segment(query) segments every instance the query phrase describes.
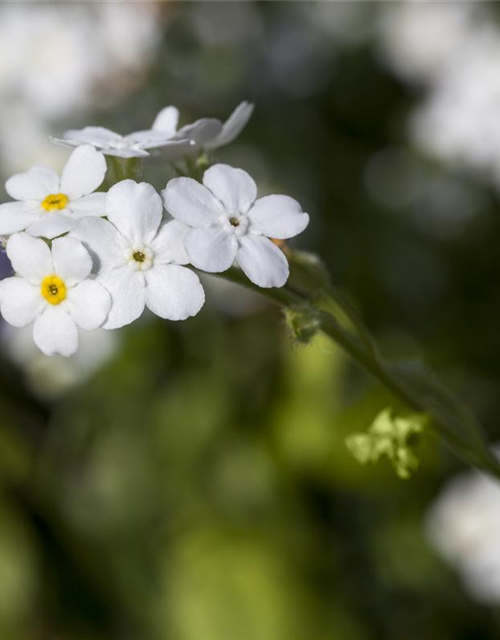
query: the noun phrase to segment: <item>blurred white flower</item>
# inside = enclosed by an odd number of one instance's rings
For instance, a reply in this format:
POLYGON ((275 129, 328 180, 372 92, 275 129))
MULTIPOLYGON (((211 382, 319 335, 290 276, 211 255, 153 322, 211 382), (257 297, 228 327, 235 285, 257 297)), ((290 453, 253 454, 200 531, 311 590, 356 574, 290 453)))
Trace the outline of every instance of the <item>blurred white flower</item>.
POLYGON ((417 144, 443 160, 480 171, 482 175, 498 181, 500 177, 500 121, 498 114, 500 110, 500 68, 496 62, 500 56, 500 31, 489 27, 481 30, 463 44, 459 55, 455 56, 454 63, 436 85, 424 104, 414 117, 412 125, 412 133, 417 144))
POLYGON ((303 212, 298 202, 288 196, 270 195, 257 199, 257 187, 251 176, 244 171, 218 163, 205 172, 202 184, 191 178, 176 178, 170 181, 162 193, 166 209, 172 216, 191 228, 185 236, 184 243, 193 265, 205 271, 214 273, 226 271, 235 260, 252 282, 263 288, 284 286, 289 274, 288 262, 284 254, 269 238, 286 239, 296 236, 305 229, 309 221, 309 215, 303 212))
POLYGON ((3 324, 0 333, 2 348, 14 363, 25 372, 29 384, 37 395, 52 398, 85 381, 117 352, 119 345, 118 334, 101 329, 81 332, 79 339, 80 347, 76 353, 69 357, 57 356, 50 357, 43 354, 36 346, 33 340, 33 332, 31 327, 15 328, 7 324, 3 324))
POLYGON ((67 162, 60 178, 54 170, 44 167, 35 167, 24 173, 16 174, 7 180, 6 187, 7 193, 17 201, 0 204, 0 234, 5 235, 25 230, 31 235, 45 237, 51 239, 69 231, 80 218, 87 216, 104 216, 106 193, 94 193, 103 181, 106 171, 106 163, 103 155, 87 144, 74 151, 67 162))
POLYGON ((0 3, 0 97, 2 108, 0 115, 0 159, 8 171, 17 171, 29 162, 50 162, 54 152, 47 148, 46 141, 41 134, 54 127, 50 124, 73 113, 80 113, 97 105, 110 105, 136 87, 144 78, 144 69, 152 62, 161 38, 161 23, 158 4, 145 2, 129 3, 100 3, 89 5, 73 3, 54 4, 46 3, 0 3))
POLYGON ((391 3, 381 6, 377 24, 381 54, 385 62, 397 73, 406 79, 422 82, 431 82, 439 78, 460 51, 474 27, 473 20, 479 8, 467 3, 443 3, 403 2, 395 4, 391 3))
POLYGON ((47 5, 23 5, 5 4, 0 7, 0 94, 4 97, 29 103, 34 106, 38 114, 44 118, 60 117, 72 109, 88 103, 88 97, 92 89, 92 79, 98 74, 101 61, 99 46, 87 46, 96 37, 92 32, 92 21, 86 18, 86 12, 77 7, 66 8, 47 5))
POLYGON ((94 24, 97 28, 99 42, 103 52, 104 70, 101 70, 101 76, 111 76, 118 72, 134 75, 141 74, 143 70, 153 59, 161 40, 162 32, 162 21, 164 12, 160 15, 160 5, 146 0, 133 2, 112 3, 108 2, 98 3, 96 16, 94 13, 94 24))
POLYGON ((52 130, 51 125, 44 119, 39 116, 28 103, 22 102, 11 103, 4 101, 0 113, 0 159, 3 176, 25 171, 27 167, 42 164, 60 169, 64 166, 67 156, 67 149, 52 144, 49 137, 52 130))
POLYGON ((488 604, 500 604, 500 483, 488 476, 477 472, 473 472, 454 479, 447 485, 432 507, 427 520, 427 530, 430 541, 441 555, 458 570, 470 594, 479 601, 488 604))
POLYGON ((495 24, 490 6, 483 3, 406 3, 382 5, 379 33, 383 59, 400 77, 422 83, 428 89, 424 101, 410 119, 410 131, 415 144, 424 151, 457 168, 466 168, 477 172, 480 176, 500 185, 500 71, 497 61, 500 56, 500 31, 495 24))
MULTIPOLYGON (((3 4, 0 8, 0 96, 30 103, 43 118, 55 118, 63 116, 75 109, 81 109, 94 103, 106 79, 118 73, 137 73, 149 62, 158 44, 160 35, 157 10, 154 4, 138 2, 115 5, 104 3, 92 7, 72 4, 59 5, 43 4, 3 4)), ((115 89, 120 91, 120 83, 107 83, 106 94, 115 89)))

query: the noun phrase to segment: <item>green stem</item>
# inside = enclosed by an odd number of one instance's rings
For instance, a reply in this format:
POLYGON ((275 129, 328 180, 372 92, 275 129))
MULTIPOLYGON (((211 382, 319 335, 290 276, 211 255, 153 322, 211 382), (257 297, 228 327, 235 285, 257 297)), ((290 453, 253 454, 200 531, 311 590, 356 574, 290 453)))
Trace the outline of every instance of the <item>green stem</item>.
POLYGON ((241 285, 254 291, 285 308, 292 308, 307 305, 315 314, 321 331, 337 343, 360 366, 386 388, 411 411, 427 413, 432 420, 433 432, 442 442, 464 461, 500 479, 500 464, 491 453, 482 438, 479 427, 474 424, 468 429, 473 431, 472 442, 457 433, 456 424, 464 412, 469 419, 468 411, 456 405, 459 401, 454 399, 445 391, 437 398, 443 411, 430 409, 428 402, 422 400, 422 396, 388 370, 388 366, 365 341, 347 333, 332 314, 321 309, 307 296, 288 287, 263 289, 250 282, 240 269, 234 267, 218 276, 228 281, 241 285), (446 411, 451 418, 442 417, 446 411))
POLYGON ((99 190, 102 191, 108 191, 112 186, 125 179, 131 179, 138 181, 142 178, 143 170, 143 163, 142 158, 124 158, 106 155, 107 171, 105 179, 99 190))

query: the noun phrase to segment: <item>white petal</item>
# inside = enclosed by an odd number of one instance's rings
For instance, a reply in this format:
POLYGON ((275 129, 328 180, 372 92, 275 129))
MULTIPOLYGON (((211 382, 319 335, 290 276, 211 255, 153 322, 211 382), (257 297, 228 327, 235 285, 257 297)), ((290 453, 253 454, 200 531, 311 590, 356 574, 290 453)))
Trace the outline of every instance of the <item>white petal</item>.
POLYGON ((98 282, 102 284, 111 294, 112 306, 107 319, 103 326, 106 329, 115 329, 129 324, 138 318, 144 310, 146 298, 146 290, 144 277, 142 272, 138 271, 132 271, 128 266, 125 266, 105 272, 98 276, 98 282))
POLYGON ((285 239, 293 237, 302 232, 307 226, 309 222, 309 215, 303 212, 299 203, 295 200, 287 196, 277 195, 271 195, 258 199, 248 213, 252 229, 268 237, 279 239, 285 239))
POLYGON ((115 268, 124 264, 123 252, 125 247, 120 241, 121 236, 115 227, 109 222, 103 219, 99 218, 86 217, 79 220, 71 232, 71 236, 80 240, 89 252, 94 262, 94 267, 96 272, 115 268))
POLYGON ((52 257, 55 274, 62 278, 68 288, 84 280, 90 275, 92 268, 92 260, 89 253, 80 241, 72 237, 64 237, 52 241, 52 257))
POLYGON ((143 182, 139 184, 132 180, 125 180, 113 186, 108 192, 106 204, 106 209, 109 220, 115 225, 117 229, 133 243, 149 243, 155 236, 162 218, 163 210, 161 198, 150 184, 143 182))
POLYGON ((93 146, 106 148, 110 143, 118 141, 122 139, 122 136, 106 128, 102 127, 89 126, 79 130, 69 130, 65 132, 63 137, 64 141, 80 145, 85 144, 89 144, 93 146))
POLYGON ((199 146, 204 146, 219 135, 222 130, 222 123, 217 119, 210 119, 207 118, 198 120, 192 124, 182 127, 176 134, 177 139, 189 139, 195 141, 199 146))
POLYGON ((64 139, 65 138, 58 138, 53 136, 49 136, 49 138, 52 143, 60 145, 69 148, 74 148, 80 145, 78 142, 64 139))
POLYGON ((44 303, 39 286, 31 284, 26 280, 20 277, 12 277, 4 279, 0 283, 0 308, 3 318, 10 324, 17 327, 24 327, 34 321, 37 315, 43 307, 44 303))
POLYGON ((185 237, 190 228, 176 220, 172 220, 165 223, 160 229, 157 235, 151 244, 151 247, 155 254, 155 263, 168 264, 168 263, 185 264, 189 263, 189 257, 185 248, 184 243, 185 237))
POLYGON ((146 130, 132 134, 126 138, 135 142, 133 150, 139 149, 148 155, 145 150, 157 150, 161 155, 163 159, 167 158, 171 161, 190 155, 193 151, 198 149, 196 142, 192 140, 184 139, 183 140, 173 139, 165 132, 152 130, 146 130))
POLYGON ((204 290, 196 274, 186 267, 175 265, 162 265, 146 271, 145 275, 147 284, 146 293, 146 303, 149 309, 158 316, 170 320, 183 320, 197 314, 203 305, 205 298, 204 290))
POLYGON ((78 218, 86 216, 106 216, 106 193, 98 193, 94 193, 71 201, 68 206, 73 214, 78 218))
POLYGON ((170 139, 161 143, 150 143, 147 145, 147 149, 156 151, 156 155, 161 155, 161 159, 173 162, 182 159, 190 155, 197 150, 197 146, 195 142, 191 140, 170 140, 170 139))
POLYGON ((75 149, 71 154, 64 168, 61 179, 61 192, 68 196, 72 200, 91 193, 97 189, 103 182, 107 167, 104 156, 92 146, 88 145, 84 145, 75 149))
POLYGON ((41 208, 38 203, 10 202, 0 205, 0 235, 6 235, 23 230, 41 215, 41 208))
POLYGON ((50 250, 47 244, 43 240, 29 236, 25 233, 19 233, 11 236, 8 241, 7 246, 7 254, 16 273, 27 279, 31 284, 39 284, 45 276, 53 273, 53 264, 50 250))
POLYGON ((181 177, 170 180, 165 188, 162 192, 163 200, 166 209, 173 217, 190 226, 195 227, 202 227, 209 226, 225 211, 222 205, 205 186, 190 178, 181 177))
POLYGON ((71 316, 78 326, 86 330, 94 330, 101 326, 105 320, 111 307, 111 297, 109 293, 102 285, 95 281, 87 280, 68 290, 67 299, 69 311, 71 316))
POLYGON ((126 136, 125 140, 138 144, 142 147, 148 147, 150 143, 152 145, 165 143, 169 138, 168 133, 151 129, 135 132, 127 136, 126 136))
POLYGON ((75 218, 66 210, 60 211, 53 211, 37 217, 26 229, 26 233, 32 236, 41 237, 52 239, 70 231, 76 223, 75 218))
POLYGON ((31 200, 36 200, 41 202, 47 195, 56 194, 60 191, 60 182, 58 174, 52 169, 37 166, 32 168, 26 172, 17 174, 8 179, 5 186, 7 192, 13 199, 22 201, 31 200))
POLYGON ((215 273, 222 272, 228 269, 232 264, 235 258, 237 249, 237 241, 234 235, 226 233, 220 225, 206 228, 193 229, 185 236, 185 246, 189 255, 191 263, 196 267, 205 271, 215 273))
POLYGON ((230 143, 239 135, 246 125, 252 115, 254 108, 253 104, 246 102, 242 102, 232 113, 224 124, 221 133, 213 140, 205 145, 207 149, 214 149, 230 143))
POLYGON ((65 356, 69 356, 76 352, 78 345, 78 331, 75 323, 65 309, 60 306, 47 305, 42 314, 37 316, 34 326, 34 341, 43 353, 50 356, 57 354, 65 356))
POLYGON ((262 288, 281 287, 286 283, 289 273, 289 268, 288 263, 284 254, 277 246, 268 239, 262 236, 248 235, 241 237, 236 259, 242 269, 249 279, 262 288))
POLYGON ((179 117, 179 112, 177 108, 173 106, 167 106, 158 113, 152 125, 152 129, 164 132, 170 135, 174 135, 177 128, 179 117))
POLYGON ((101 218, 86 217, 79 220, 72 231, 70 235, 81 241, 89 252, 94 262, 94 270, 97 272, 115 268, 124 264, 123 253, 126 245, 121 240, 122 237, 114 226, 109 222, 101 218))
POLYGON ((254 202, 257 196, 257 187, 254 181, 249 174, 242 170, 222 164, 217 164, 205 171, 203 178, 203 184, 210 189, 213 194, 223 203, 227 211, 233 213, 239 212, 245 214, 254 202))

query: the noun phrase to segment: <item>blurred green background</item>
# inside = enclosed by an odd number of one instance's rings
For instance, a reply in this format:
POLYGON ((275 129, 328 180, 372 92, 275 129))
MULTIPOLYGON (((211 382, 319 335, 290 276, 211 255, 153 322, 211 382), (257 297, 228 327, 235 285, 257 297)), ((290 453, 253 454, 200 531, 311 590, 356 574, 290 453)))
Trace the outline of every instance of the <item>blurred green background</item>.
MULTIPOLYGON (((47 361, 5 327, 0 366, 0 640, 494 640, 500 632, 498 612, 472 601, 455 573, 438 558, 425 537, 424 524, 428 509, 445 480, 461 466, 429 441, 418 474, 406 483, 398 479, 388 464, 360 468, 343 445, 346 435, 366 429, 377 414, 392 398, 357 369, 330 341, 319 337, 307 349, 292 346, 279 310, 256 296, 207 280, 207 305, 196 318, 177 324, 147 317, 83 353, 75 362, 47 361)), ((68 128, 98 123, 124 133, 146 128, 163 105, 178 105, 184 124, 201 117, 225 118, 242 99, 256 103, 254 116, 238 140, 218 153, 218 159, 251 172, 263 192, 285 193, 297 199, 311 215, 310 228, 294 245, 319 253, 328 265, 334 281, 363 315, 389 357, 408 360, 421 357, 475 409, 493 442, 499 435, 499 209, 495 186, 482 175, 439 162, 417 148, 408 135, 408 117, 423 98, 424 88, 397 75, 382 53, 376 24, 392 3, 139 3, 150 25, 114 35, 119 52, 133 46, 146 59, 94 75, 93 98, 62 108, 41 110, 37 92, 24 96, 30 73, 56 98, 64 76, 51 77, 52 61, 65 62, 62 49, 41 60, 34 72, 27 57, 10 94, 0 95, 7 122, 0 122, 0 170, 4 179, 16 168, 7 134, 15 136, 32 163, 56 163, 68 153, 26 143, 26 127, 11 125, 24 107, 27 121, 56 136, 68 128)), ((30 28, 44 53, 51 18, 78 30, 85 17, 100 22, 99 6, 41 5, 30 28)), ((162 189, 172 170, 153 161, 144 177, 162 189)), ((27 7, 0 7, 0 35, 17 10, 26 31, 27 7)), ((6 74, 20 62, 15 52, 0 68, 6 74)), ((83 33, 84 52, 99 46, 83 33)), ((81 36, 68 30, 70 44, 81 36)), ((115 17, 127 8, 115 4, 115 17)))

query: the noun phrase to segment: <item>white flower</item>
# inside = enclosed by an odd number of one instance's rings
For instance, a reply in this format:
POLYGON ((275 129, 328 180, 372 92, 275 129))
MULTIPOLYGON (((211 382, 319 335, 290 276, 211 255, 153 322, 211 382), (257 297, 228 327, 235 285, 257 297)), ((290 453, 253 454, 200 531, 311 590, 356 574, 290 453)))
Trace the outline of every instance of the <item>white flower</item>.
POLYGON ((56 138, 51 138, 52 142, 72 147, 77 147, 81 145, 91 145, 97 148, 104 154, 123 158, 146 157, 150 155, 149 150, 162 148, 163 153, 174 159, 188 154, 191 148, 195 146, 195 142, 187 139, 179 139, 175 132, 171 135, 167 132, 154 129, 136 132, 123 136, 104 127, 89 126, 79 130, 69 130, 65 132, 62 139, 56 138))
POLYGON ((193 265, 207 272, 221 272, 227 270, 235 259, 251 281, 262 287, 279 287, 284 285, 289 275, 288 263, 283 253, 269 238, 288 239, 302 232, 309 222, 309 216, 303 212, 298 202, 288 196, 270 195, 257 199, 257 188, 255 182, 245 171, 218 163, 205 172, 202 184, 190 178, 177 178, 170 181, 162 193, 166 209, 171 215, 191 228, 184 240, 189 257, 193 265))
POLYGON ((105 212, 105 193, 93 193, 103 181, 106 171, 106 162, 103 155, 87 145, 74 151, 68 160, 60 178, 54 170, 43 167, 34 167, 27 172, 14 175, 6 183, 7 193, 18 202, 11 202, 0 205, 0 235, 6 235, 25 230, 30 235, 41 236, 51 239, 69 231, 80 218, 87 216, 103 216, 105 212))
POLYGON ((33 340, 33 332, 31 327, 16 328, 6 324, 0 328, 0 341, 2 350, 18 367, 22 368, 28 383, 37 396, 55 399, 70 389, 85 382, 102 366, 112 358, 119 348, 119 337, 117 333, 99 329, 81 332, 79 336, 79 347, 76 353, 69 357, 65 357, 57 355, 49 357, 40 352, 33 340))
POLYGON ((150 150, 161 150, 162 154, 171 160, 176 160, 205 148, 212 149, 228 144, 236 138, 249 120, 254 106, 243 101, 233 112, 225 123, 213 118, 203 118, 178 130, 179 110, 171 105, 162 109, 156 117, 151 129, 132 133, 124 136, 103 127, 88 126, 80 130, 69 130, 64 133, 62 138, 50 138, 55 143, 75 147, 84 144, 91 144, 106 154, 126 158, 150 156, 150 150))
POLYGON ((46 355, 60 354, 68 356, 76 352, 78 345, 78 327, 87 330, 94 330, 103 324, 111 305, 110 296, 103 286, 88 278, 92 269, 91 255, 77 239, 67 237, 54 240, 51 250, 43 240, 21 233, 11 235, 7 245, 7 253, 17 275, 0 281, 0 310, 5 320, 13 326, 24 327, 34 322, 33 336, 36 344, 46 355))
POLYGON ((131 323, 142 314, 146 305, 154 314, 169 320, 182 320, 197 314, 204 302, 204 292, 196 273, 181 265, 189 263, 182 241, 187 229, 175 220, 161 225, 163 212, 161 199, 150 184, 125 180, 112 187, 107 195, 106 210, 109 221, 97 218, 81 220, 72 234, 82 240, 99 261, 99 272, 97 280, 107 288, 112 297, 112 308, 103 328, 114 329, 131 323))
POLYGON ((192 124, 183 127, 177 131, 177 126, 179 115, 178 110, 173 106, 166 107, 158 114, 153 124, 153 131, 160 132, 180 138, 187 138, 193 142, 196 148, 214 149, 229 144, 239 135, 248 122, 253 112, 254 105, 245 101, 239 104, 224 123, 217 119, 207 118, 198 120, 192 124))
POLYGON ((500 483, 487 475, 475 472, 456 477, 448 484, 431 509, 427 522, 427 532, 432 543, 445 560, 456 566, 472 596, 479 601, 488 604, 500 604, 500 483))

